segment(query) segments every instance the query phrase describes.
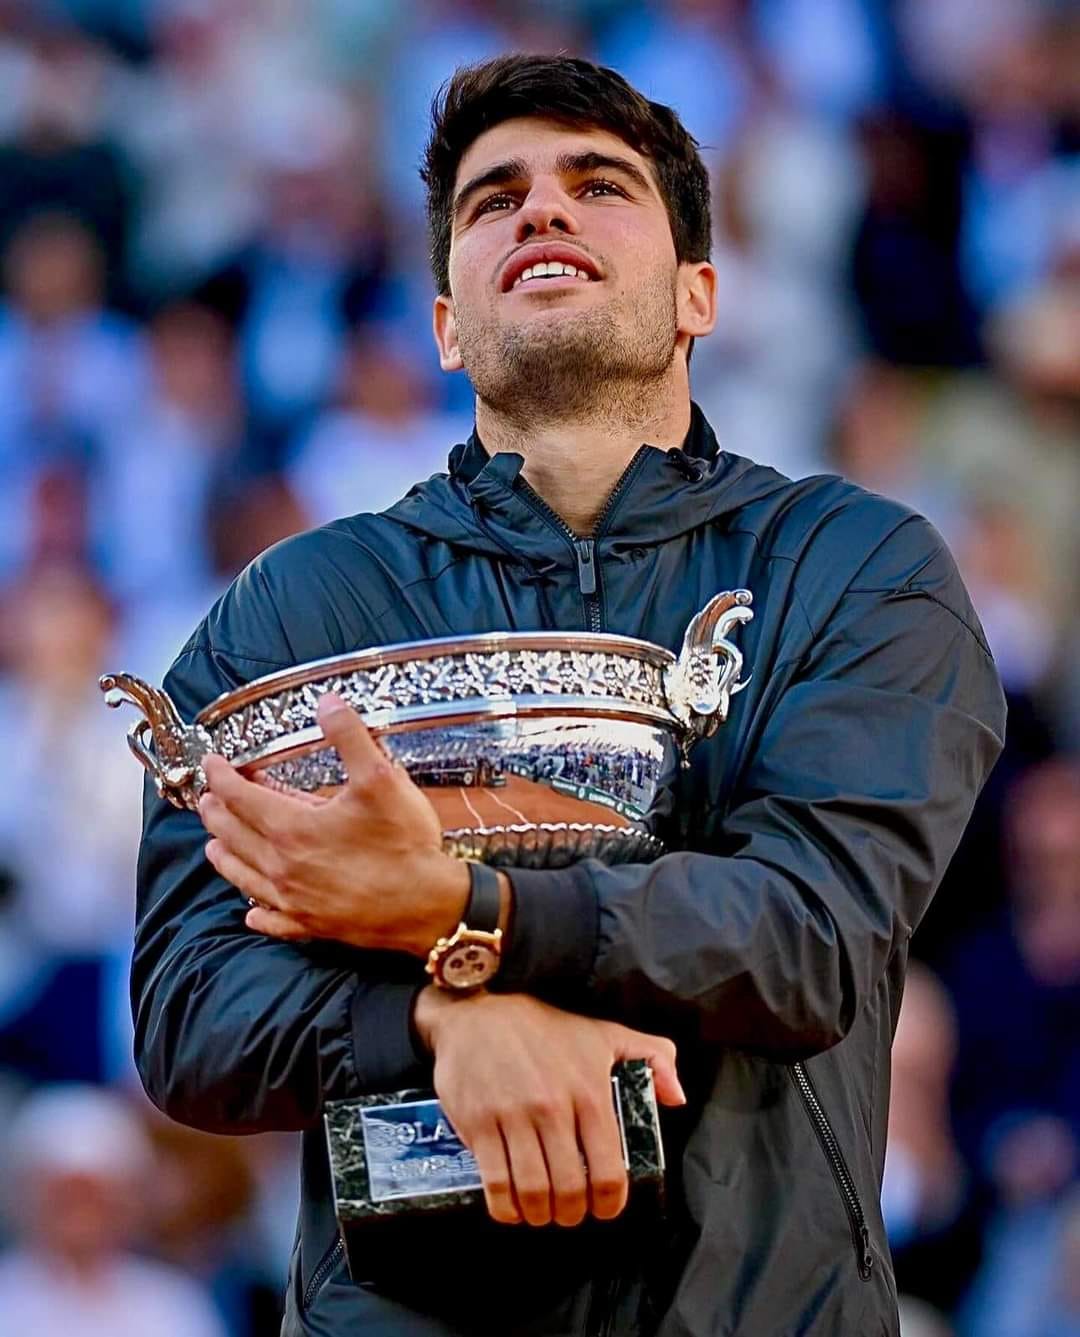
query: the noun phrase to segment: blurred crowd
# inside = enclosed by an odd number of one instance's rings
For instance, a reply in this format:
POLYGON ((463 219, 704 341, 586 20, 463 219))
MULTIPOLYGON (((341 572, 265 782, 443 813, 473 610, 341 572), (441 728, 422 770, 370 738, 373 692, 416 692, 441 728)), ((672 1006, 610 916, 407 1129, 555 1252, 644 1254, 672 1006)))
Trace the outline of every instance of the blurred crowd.
POLYGON ((1010 741, 914 948, 918 957, 898 1025, 883 1207, 903 1294, 904 1337, 1076 1337, 1080 1332, 1080 426, 1080 9, 1068 0, 458 0, 0 0, 0 1095, 7 1204, 0 1240, 0 1328, 25 1334, 257 1337, 275 1331, 296 1203, 292 1138, 216 1139, 171 1125, 149 1108, 133 1074, 126 985, 141 777, 95 687, 98 672, 122 667, 157 681, 197 620, 237 570, 268 543, 339 514, 380 509, 438 468, 472 422, 468 383, 439 373, 429 334, 431 292, 418 165, 431 95, 457 64, 511 49, 576 51, 616 67, 647 94, 675 106, 701 144, 713 175, 721 322, 695 354, 692 389, 727 447, 793 474, 838 471, 927 513, 957 556, 1009 690, 1010 741))

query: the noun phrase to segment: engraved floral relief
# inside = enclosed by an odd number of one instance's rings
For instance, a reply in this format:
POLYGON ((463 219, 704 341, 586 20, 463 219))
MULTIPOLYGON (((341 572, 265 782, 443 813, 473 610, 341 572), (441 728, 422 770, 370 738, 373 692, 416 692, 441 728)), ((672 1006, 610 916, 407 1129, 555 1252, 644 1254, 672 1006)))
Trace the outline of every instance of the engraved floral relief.
POLYGON ((481 698, 498 700, 521 695, 579 695, 612 698, 664 707, 660 667, 632 657, 612 653, 556 650, 502 650, 485 654, 467 653, 384 665, 286 689, 237 709, 210 729, 214 749, 230 760, 315 724, 318 700, 325 692, 334 692, 363 714, 386 708, 481 698))

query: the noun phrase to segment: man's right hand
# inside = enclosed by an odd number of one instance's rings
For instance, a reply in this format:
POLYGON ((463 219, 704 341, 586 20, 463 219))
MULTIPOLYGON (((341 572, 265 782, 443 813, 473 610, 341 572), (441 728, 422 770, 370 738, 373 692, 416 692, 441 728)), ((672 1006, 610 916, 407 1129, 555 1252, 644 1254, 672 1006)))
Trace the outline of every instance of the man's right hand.
POLYGON ((502 1223, 578 1225, 589 1211, 600 1220, 616 1217, 626 1204, 628 1187, 610 1082, 611 1066, 624 1059, 646 1059, 652 1066, 658 1100, 667 1106, 686 1103, 675 1069, 675 1047, 668 1039, 560 1010, 527 995, 480 994, 456 999, 430 985, 419 993, 414 1014, 417 1031, 436 1059, 434 1077, 437 1094, 456 1131, 477 1158, 490 1216, 502 1223))

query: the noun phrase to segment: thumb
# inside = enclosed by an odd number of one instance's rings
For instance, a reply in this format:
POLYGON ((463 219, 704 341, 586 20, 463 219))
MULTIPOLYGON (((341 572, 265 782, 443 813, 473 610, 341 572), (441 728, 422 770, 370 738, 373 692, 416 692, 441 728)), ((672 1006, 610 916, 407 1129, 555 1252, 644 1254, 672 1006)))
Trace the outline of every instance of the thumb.
POLYGON ((644 1059, 649 1063, 653 1073, 656 1095, 659 1102, 667 1106, 677 1106, 685 1104, 687 1099, 678 1077, 676 1066, 676 1050, 673 1043, 665 1037, 639 1032, 619 1026, 615 1039, 615 1060, 644 1059))
POLYGON ((327 742, 336 749, 345 767, 348 777, 348 786, 353 789, 365 787, 378 771, 384 770, 388 762, 385 754, 363 722, 358 713, 334 693, 326 693, 320 698, 317 709, 317 720, 327 742))

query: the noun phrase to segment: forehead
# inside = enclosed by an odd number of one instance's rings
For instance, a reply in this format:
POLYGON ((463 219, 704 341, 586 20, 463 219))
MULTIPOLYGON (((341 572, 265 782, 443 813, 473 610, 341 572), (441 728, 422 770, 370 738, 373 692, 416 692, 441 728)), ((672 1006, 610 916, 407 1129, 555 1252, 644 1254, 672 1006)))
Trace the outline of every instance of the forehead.
POLYGON ((617 135, 607 130, 578 128, 535 117, 521 117, 505 121, 480 135, 463 154, 457 169, 456 187, 494 165, 508 159, 522 159, 528 166, 531 173, 553 171, 559 155, 589 152, 601 153, 625 159, 639 168, 651 183, 655 183, 655 173, 651 162, 617 135))

